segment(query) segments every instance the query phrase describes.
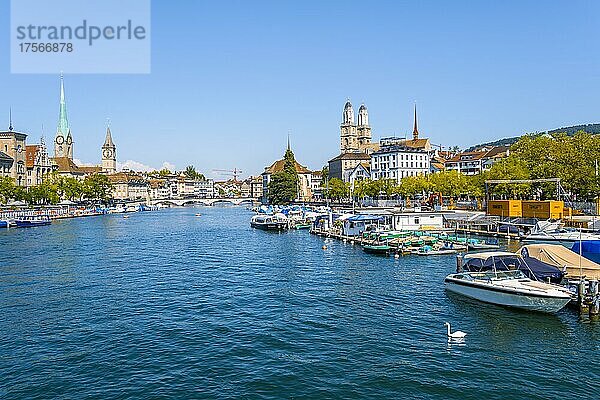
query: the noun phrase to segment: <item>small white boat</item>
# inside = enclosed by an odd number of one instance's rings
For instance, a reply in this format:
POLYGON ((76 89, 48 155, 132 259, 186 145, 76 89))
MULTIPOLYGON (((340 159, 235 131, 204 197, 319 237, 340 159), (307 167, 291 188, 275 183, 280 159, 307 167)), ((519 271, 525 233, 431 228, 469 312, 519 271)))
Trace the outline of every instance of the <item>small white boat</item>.
POLYGON ((600 235, 588 232, 583 232, 573 229, 565 229, 560 222, 540 221, 532 228, 530 233, 522 238, 522 240, 527 241, 556 242, 574 242, 582 240, 600 240, 600 235))
POLYGON ((557 285, 537 281, 527 278, 521 270, 517 269, 514 263, 520 256, 514 253, 498 252, 487 252, 467 255, 461 258, 469 260, 475 258, 481 261, 482 268, 488 266, 490 270, 483 270, 479 272, 459 272, 448 275, 445 279, 445 286, 447 290, 480 301, 497 305, 535 311, 552 313, 558 311, 568 304, 571 299, 571 293, 566 289, 557 285))

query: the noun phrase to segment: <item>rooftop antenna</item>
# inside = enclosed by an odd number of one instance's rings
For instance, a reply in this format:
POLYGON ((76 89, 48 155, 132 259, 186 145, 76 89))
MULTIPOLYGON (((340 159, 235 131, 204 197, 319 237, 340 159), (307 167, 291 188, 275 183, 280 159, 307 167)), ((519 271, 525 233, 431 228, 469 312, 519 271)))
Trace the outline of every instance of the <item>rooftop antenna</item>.
POLYGON ((288 129, 287 145, 287 149, 290 150, 291 148, 290 143, 290 139, 291 131, 289 130, 288 129))
POLYGON ((10 107, 9 110, 9 131, 13 131, 12 118, 12 107, 10 107))

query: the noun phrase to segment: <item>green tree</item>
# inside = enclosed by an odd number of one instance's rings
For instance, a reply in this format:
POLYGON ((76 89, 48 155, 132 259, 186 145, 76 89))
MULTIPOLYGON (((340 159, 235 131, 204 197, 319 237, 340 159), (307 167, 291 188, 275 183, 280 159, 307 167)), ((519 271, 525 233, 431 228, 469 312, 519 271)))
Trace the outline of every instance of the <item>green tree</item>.
POLYGON ((85 197, 91 200, 99 200, 105 202, 112 198, 112 194, 113 186, 109 179, 106 175, 95 174, 86 177, 83 183, 85 197))
POLYGON ((14 193, 16 185, 14 179, 8 177, 0 176, 0 202, 5 203, 14 197, 14 193))
POLYGON ((298 175, 296 169, 296 163, 294 155, 292 151, 288 146, 284 156, 284 165, 282 170, 272 174, 268 187, 268 200, 270 204, 286 205, 293 201, 298 196, 298 175))
POLYGON ((344 182, 338 178, 332 178, 329 182, 328 197, 333 199, 340 200, 348 198, 349 194, 350 184, 344 182))
POLYGON ((189 179, 195 180, 199 180, 203 181, 206 180, 205 176, 202 174, 197 172, 194 166, 192 165, 188 165, 190 166, 187 166, 184 172, 185 177, 189 179))

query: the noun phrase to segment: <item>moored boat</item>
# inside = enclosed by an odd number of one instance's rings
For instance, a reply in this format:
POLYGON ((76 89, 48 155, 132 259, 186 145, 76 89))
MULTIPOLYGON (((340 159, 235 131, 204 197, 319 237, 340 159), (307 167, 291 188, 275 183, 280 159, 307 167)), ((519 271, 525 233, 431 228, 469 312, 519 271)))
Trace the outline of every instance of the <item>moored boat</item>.
POLYGON ((367 245, 363 245, 363 250, 364 252, 372 254, 385 255, 389 254, 391 248, 389 245, 385 244, 365 244, 367 245))
POLYGON ((520 256, 514 253, 498 252, 488 252, 468 255, 463 257, 466 261, 475 259, 481 261, 482 267, 489 265, 489 269, 478 272, 464 271, 461 264, 458 268, 459 272, 448 275, 445 279, 445 286, 448 291, 487 303, 539 312, 557 312, 570 302, 571 296, 568 290, 556 285, 530 279, 514 264, 514 260, 518 260, 520 256), (501 270, 496 267, 502 264, 506 265, 507 270, 501 270))
POLYGON ((288 222, 286 218, 278 215, 266 215, 260 214, 252 217, 250 223, 251 227, 258 229, 264 230, 279 231, 284 230, 288 228, 288 222))
POLYGON ((15 225, 20 228, 25 227, 35 227, 39 226, 50 225, 52 220, 47 216, 24 216, 14 220, 15 225))

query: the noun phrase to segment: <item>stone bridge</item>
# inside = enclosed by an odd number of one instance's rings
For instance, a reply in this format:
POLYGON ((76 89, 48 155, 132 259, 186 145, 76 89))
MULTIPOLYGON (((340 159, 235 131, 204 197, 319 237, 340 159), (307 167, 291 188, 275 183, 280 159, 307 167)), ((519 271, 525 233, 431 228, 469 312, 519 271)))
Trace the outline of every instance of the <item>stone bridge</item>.
POLYGON ((166 199, 154 200, 149 203, 152 205, 168 205, 172 206, 199 205, 211 206, 217 204, 225 204, 240 205, 245 204, 250 205, 258 202, 257 198, 187 198, 183 199, 166 199))

